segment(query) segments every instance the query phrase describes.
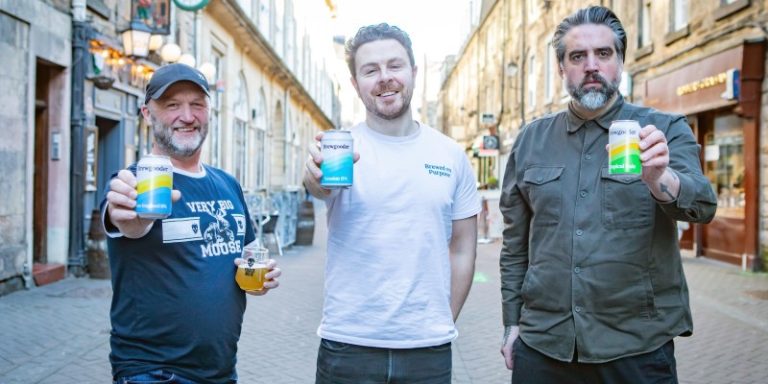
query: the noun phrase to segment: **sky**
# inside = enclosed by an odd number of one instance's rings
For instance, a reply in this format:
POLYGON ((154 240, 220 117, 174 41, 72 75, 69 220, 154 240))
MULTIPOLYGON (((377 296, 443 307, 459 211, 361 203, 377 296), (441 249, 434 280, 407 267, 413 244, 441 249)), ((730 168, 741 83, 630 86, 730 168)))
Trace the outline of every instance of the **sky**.
POLYGON ((458 53, 465 39, 470 19, 469 12, 469 6, 470 0, 337 0, 338 9, 337 16, 338 29, 336 34, 348 38, 354 35, 359 27, 366 25, 384 22, 400 27, 410 35, 412 42, 417 63, 422 62, 425 54, 429 60, 442 60, 446 55, 458 53))

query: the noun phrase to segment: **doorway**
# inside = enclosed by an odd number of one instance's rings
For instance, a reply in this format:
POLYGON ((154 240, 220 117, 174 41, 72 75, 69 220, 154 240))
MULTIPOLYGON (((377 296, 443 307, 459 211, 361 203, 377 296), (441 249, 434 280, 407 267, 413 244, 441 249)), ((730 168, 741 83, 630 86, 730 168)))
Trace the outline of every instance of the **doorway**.
POLYGON ((33 262, 43 264, 48 263, 48 221, 49 165, 51 151, 50 142, 52 133, 51 124, 57 118, 55 109, 51 105, 52 89, 54 81, 61 73, 62 69, 39 59, 36 63, 35 93, 34 98, 35 102, 34 159, 33 182, 33 262))
POLYGON ((96 120, 98 143, 96 157, 97 161, 96 170, 96 190, 95 203, 94 207, 98 207, 105 193, 107 182, 112 174, 123 168, 122 145, 119 126, 121 122, 97 115, 96 120))

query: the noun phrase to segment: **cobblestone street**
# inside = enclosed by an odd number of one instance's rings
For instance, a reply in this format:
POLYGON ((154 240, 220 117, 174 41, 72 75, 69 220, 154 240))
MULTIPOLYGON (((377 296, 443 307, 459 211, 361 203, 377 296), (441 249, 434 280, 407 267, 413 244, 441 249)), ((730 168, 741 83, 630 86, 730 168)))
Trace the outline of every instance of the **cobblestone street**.
MULTIPOLYGON (((109 354, 109 310, 111 291, 109 281, 70 278, 61 282, 27 291, 17 292, 0 298, 0 384, 108 383, 110 379, 109 354)), ((764 383, 768 373, 768 299, 768 276, 742 273, 738 269, 705 260, 686 258, 685 265, 690 286, 696 330, 693 337, 676 339, 676 349, 681 383, 692 384, 764 383)), ((310 383, 314 381, 315 359, 319 340, 315 333, 321 315, 324 254, 324 217, 318 217, 314 246, 290 248, 279 261, 284 273, 280 288, 264 297, 250 297, 238 353, 238 370, 242 383, 310 383)), ((500 241, 479 245, 475 282, 458 323, 460 335, 454 344, 454 383, 500 384, 509 382, 509 374, 498 351, 502 330, 501 323, 498 262, 500 241)))

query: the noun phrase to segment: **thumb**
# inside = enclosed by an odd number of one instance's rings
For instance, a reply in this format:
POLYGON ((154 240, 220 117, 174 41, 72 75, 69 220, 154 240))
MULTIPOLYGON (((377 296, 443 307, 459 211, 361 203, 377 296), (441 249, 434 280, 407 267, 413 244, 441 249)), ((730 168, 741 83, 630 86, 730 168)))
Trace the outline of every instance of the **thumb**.
POLYGON ((176 189, 172 190, 172 194, 171 196, 172 202, 177 202, 181 197, 181 192, 178 190, 174 190, 176 189))

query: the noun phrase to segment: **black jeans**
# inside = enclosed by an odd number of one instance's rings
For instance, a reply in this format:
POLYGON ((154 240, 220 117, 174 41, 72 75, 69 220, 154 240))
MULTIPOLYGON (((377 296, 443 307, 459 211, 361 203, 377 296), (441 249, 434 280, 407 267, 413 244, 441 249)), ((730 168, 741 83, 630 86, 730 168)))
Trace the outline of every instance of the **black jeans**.
POLYGON ((553 383, 564 384, 678 384, 674 351, 674 344, 672 340, 656 350, 648 353, 622 358, 604 363, 583 363, 558 361, 542 354, 526 345, 519 337, 514 343, 514 369, 512 375, 512 384, 549 384, 553 383))
POLYGON ((409 349, 392 349, 365 347, 322 339, 319 349, 317 361, 316 384, 396 384, 400 383, 417 384, 451 384, 452 357, 450 343, 432 347, 409 349))

